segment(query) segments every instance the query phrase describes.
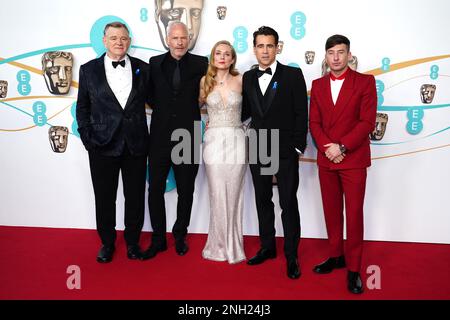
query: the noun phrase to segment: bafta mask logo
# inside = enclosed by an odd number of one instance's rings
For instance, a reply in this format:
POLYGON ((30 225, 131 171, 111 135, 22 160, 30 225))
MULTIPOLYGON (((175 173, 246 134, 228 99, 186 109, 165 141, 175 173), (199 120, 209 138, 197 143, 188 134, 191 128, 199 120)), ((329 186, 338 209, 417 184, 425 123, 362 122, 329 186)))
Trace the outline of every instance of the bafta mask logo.
POLYGON ((353 58, 348 61, 348 65, 352 70, 356 71, 358 66, 358 60, 356 56, 352 56, 352 57, 353 58))
POLYGON ((218 6, 217 9, 217 16, 219 20, 224 20, 226 18, 227 8, 226 6, 218 6))
POLYGON ((327 63, 326 64, 326 60, 325 58, 322 62, 322 68, 321 66, 322 74, 321 72, 322 76, 323 76, 328 73, 330 72, 330 70, 327 63))
POLYGON ((377 141, 382 140, 386 130, 388 121, 388 114, 382 113, 377 113, 376 118, 376 125, 374 130, 370 135, 370 139, 373 140, 377 141))
MULTIPOLYGON (((352 56, 352 59, 348 61, 348 64, 349 68, 355 71, 357 70, 358 64, 358 59, 356 56, 352 56)), ((330 69, 326 62, 326 60, 325 58, 322 62, 322 76, 330 72, 330 69)))
POLYGON ((305 54, 305 60, 306 64, 310 65, 313 64, 315 57, 315 51, 306 51, 305 54))
POLYGON ((67 127, 61 126, 53 126, 51 127, 50 127, 48 132, 50 144, 53 151, 57 153, 62 153, 66 151, 68 141, 68 137, 69 131, 67 127))
POLYGON ((0 80, 0 98, 6 98, 8 89, 8 82, 5 80, 0 80))
POLYGON ((279 41, 277 47, 277 54, 281 54, 283 50, 284 46, 284 42, 283 41, 279 41))
POLYGON ((436 85, 430 84, 423 84, 420 90, 422 103, 428 104, 432 103, 432 102, 434 98, 436 89, 436 85))
POLYGON ((189 45, 188 50, 192 50, 195 46, 199 33, 201 25, 201 15, 203 7, 203 0, 155 0, 155 18, 158 28, 161 41, 164 46, 167 50, 169 49, 166 43, 167 33, 169 24, 173 22, 183 22, 188 27, 189 41, 189 45))
POLYGON ((71 52, 56 51, 46 52, 42 57, 42 69, 46 84, 48 89, 50 93, 58 95, 63 95, 68 93, 69 91, 72 79, 73 56, 71 52))

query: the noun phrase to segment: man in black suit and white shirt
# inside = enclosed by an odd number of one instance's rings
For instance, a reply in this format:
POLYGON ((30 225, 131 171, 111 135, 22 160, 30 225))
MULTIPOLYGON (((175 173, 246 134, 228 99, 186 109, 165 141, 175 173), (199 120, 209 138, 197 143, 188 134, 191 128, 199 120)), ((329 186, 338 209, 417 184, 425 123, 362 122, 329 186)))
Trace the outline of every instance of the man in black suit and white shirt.
POLYGON ((80 137, 89 154, 89 160, 95 198, 97 230, 103 244, 97 256, 97 261, 103 263, 111 261, 115 250, 116 230, 116 200, 119 172, 121 170, 125 202, 125 228, 124 235, 127 246, 127 255, 129 259, 137 259, 141 257, 139 239, 144 220, 146 161, 148 149, 148 128, 146 119, 145 104, 147 100, 148 64, 127 54, 131 41, 127 26, 118 21, 105 25, 103 42, 106 48, 106 54, 81 66, 79 74, 79 86, 76 113, 80 137))
POLYGON ((189 38, 186 25, 180 22, 172 22, 168 28, 166 41, 169 49, 167 53, 150 58, 149 101, 153 111, 150 130, 149 171, 150 182, 148 199, 151 223, 153 231, 151 245, 143 254, 143 260, 155 257, 157 253, 167 249, 166 230, 166 215, 164 194, 165 192, 167 176, 171 166, 173 169, 178 193, 177 218, 172 230, 175 241, 175 248, 178 255, 185 255, 188 250, 186 240, 187 230, 190 220, 196 176, 199 168, 198 162, 194 161, 200 149, 201 139, 194 140, 194 121, 201 121, 198 98, 200 80, 206 73, 208 62, 206 57, 195 55, 188 52, 189 38), (172 141, 172 132, 180 129, 190 136, 188 143, 190 150, 183 150, 180 158, 184 159, 181 163, 171 155, 176 145, 184 141, 172 141))
POLYGON ((258 61, 259 67, 246 72, 243 76, 243 104, 242 117, 244 121, 251 116, 250 131, 256 133, 258 149, 253 152, 251 147, 249 156, 251 172, 255 191, 255 196, 259 225, 259 231, 261 247, 257 254, 246 263, 250 265, 257 265, 269 259, 276 257, 275 230, 274 225, 275 214, 272 199, 272 177, 274 173, 277 179, 282 221, 284 233, 284 253, 287 260, 287 274, 290 279, 297 279, 301 275, 297 255, 297 251, 300 238, 300 219, 296 194, 299 183, 299 157, 304 151, 306 147, 307 123, 308 114, 306 84, 301 70, 281 64, 275 60, 277 51, 278 35, 276 31, 269 27, 263 26, 253 33, 254 52, 258 61), (260 154, 261 145, 266 145, 268 150, 277 150, 270 155, 272 163, 267 164, 260 154), (279 164, 275 173, 263 172, 275 163, 279 164), (262 135, 266 129, 267 135, 262 135))

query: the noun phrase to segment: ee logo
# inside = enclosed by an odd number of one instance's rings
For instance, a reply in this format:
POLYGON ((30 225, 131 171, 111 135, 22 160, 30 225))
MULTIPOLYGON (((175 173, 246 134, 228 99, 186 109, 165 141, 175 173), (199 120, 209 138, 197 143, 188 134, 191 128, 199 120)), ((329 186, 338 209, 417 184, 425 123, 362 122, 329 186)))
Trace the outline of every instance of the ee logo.
POLYGON ((305 27, 306 19, 305 13, 298 11, 292 14, 290 19, 291 25, 290 33, 292 38, 296 40, 300 40, 301 39, 305 36, 306 31, 305 27))
POLYGON ((238 54, 243 53, 247 51, 248 47, 247 41, 248 33, 247 29, 242 26, 240 26, 235 28, 233 32, 233 36, 235 40, 233 44, 233 46, 238 54))
POLYGON ((383 93, 385 89, 385 85, 384 85, 383 81, 379 80, 376 80, 376 84, 377 100, 377 105, 378 107, 383 105, 384 101, 384 98, 383 93))
POLYGON ((431 66, 430 71, 430 77, 432 80, 436 80, 438 78, 439 74, 438 75, 439 69, 440 68, 436 65, 432 65, 434 66, 431 66))
POLYGON ((30 74, 27 70, 22 70, 18 72, 16 77, 18 81, 18 85, 17 89, 20 95, 24 96, 28 96, 31 91, 30 78, 30 74))
POLYGON ((47 121, 46 110, 46 106, 44 102, 40 101, 36 101, 33 105, 33 107, 32 108, 34 113, 33 118, 34 123, 38 126, 43 126, 45 125, 47 121))
POLYGON ((406 127, 408 133, 414 135, 415 135, 421 132, 423 128, 423 124, 422 120, 424 116, 424 112, 423 109, 415 108, 410 108, 407 113, 408 121, 406 127))
POLYGON ((386 57, 382 59, 382 63, 381 70, 385 72, 389 71, 390 69, 390 59, 386 57))
POLYGON ((148 10, 145 8, 141 8, 140 11, 140 19, 142 22, 146 22, 148 19, 148 10))

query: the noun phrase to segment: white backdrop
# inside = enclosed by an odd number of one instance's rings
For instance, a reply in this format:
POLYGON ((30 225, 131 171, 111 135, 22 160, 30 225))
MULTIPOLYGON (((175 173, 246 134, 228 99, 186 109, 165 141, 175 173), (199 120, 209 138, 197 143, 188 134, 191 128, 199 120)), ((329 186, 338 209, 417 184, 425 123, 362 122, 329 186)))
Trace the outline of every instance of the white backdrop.
MULTIPOLYGON (((359 59, 358 71, 372 73, 384 84, 379 111, 389 114, 388 128, 383 139, 372 144, 373 166, 369 169, 365 208, 365 240, 381 240, 450 243, 450 171, 448 167, 450 155, 450 42, 448 37, 450 4, 447 0, 433 0, 426 3, 421 0, 371 1, 349 0, 339 6, 332 0, 306 1, 280 0, 276 1, 260 0, 245 1, 205 0, 202 15, 202 26, 194 53, 207 56, 213 44, 220 39, 227 39, 238 48, 238 69, 243 72, 256 62, 252 50, 252 32, 262 25, 273 26, 279 33, 285 47, 277 59, 284 64, 295 63, 303 69, 309 90, 312 80, 320 76, 325 41, 331 34, 342 33, 352 41, 351 50, 359 59), (420 86, 427 83, 438 86, 432 104, 422 104, 420 97, 420 86), (411 128, 407 113, 409 109, 423 111, 423 118, 411 128), (223 4, 228 8, 226 20, 218 20, 215 8, 223 4), (312 66, 305 63, 304 52, 308 50, 316 51, 316 57, 312 66)), ((154 20, 154 2, 150 0, 123 1, 113 0, 45 1, 18 0, 2 2, 0 13, 2 36, 0 50, 0 79, 9 82, 8 96, 0 100, 0 225, 83 228, 95 228, 94 201, 87 154, 73 129, 79 65, 97 57, 95 49, 101 38, 90 39, 90 33, 96 31, 96 22, 105 16, 115 16, 125 21, 131 28, 133 40, 130 54, 147 61, 149 57, 164 51, 154 20), (52 96, 47 89, 41 71, 41 57, 44 52, 54 50, 71 51, 74 56, 74 84, 67 96, 52 96), (48 139, 49 125, 64 125, 71 131, 66 153, 57 154, 51 150, 48 139), (45 102, 47 122, 36 123, 36 113, 32 105, 38 101, 45 102), (29 75, 25 92, 19 71, 29 75)), ((300 186, 298 192, 303 237, 314 238, 326 237, 315 159, 316 151, 311 142, 300 166, 300 186)), ((209 219, 208 188, 203 166, 196 180, 196 190, 189 233, 207 233, 209 219)), ((258 229, 251 177, 247 171, 245 194, 244 233, 254 235, 258 233, 258 229)), ((169 231, 175 218, 176 190, 166 193, 169 231)), ((121 186, 117 203, 117 228, 123 230, 123 197, 121 186)), ((278 236, 282 234, 277 192, 275 187, 274 198, 277 213, 276 226, 278 236)), ((147 207, 144 230, 151 230, 147 207)))

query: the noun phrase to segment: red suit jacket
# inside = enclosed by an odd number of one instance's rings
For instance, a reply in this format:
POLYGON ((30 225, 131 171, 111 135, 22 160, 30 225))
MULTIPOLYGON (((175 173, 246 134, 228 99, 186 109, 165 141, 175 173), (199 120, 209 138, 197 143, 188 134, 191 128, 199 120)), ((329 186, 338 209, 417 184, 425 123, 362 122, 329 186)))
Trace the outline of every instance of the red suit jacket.
POLYGON ((335 105, 332 99, 329 74, 313 81, 311 92, 310 107, 310 130, 318 149, 317 162, 319 166, 323 166, 333 170, 364 168, 371 166, 370 145, 369 135, 374 129, 376 120, 377 98, 375 80, 372 75, 365 75, 349 69, 335 105), (324 144, 335 143, 343 144, 347 149, 345 158, 341 163, 335 164, 326 158, 324 144))

